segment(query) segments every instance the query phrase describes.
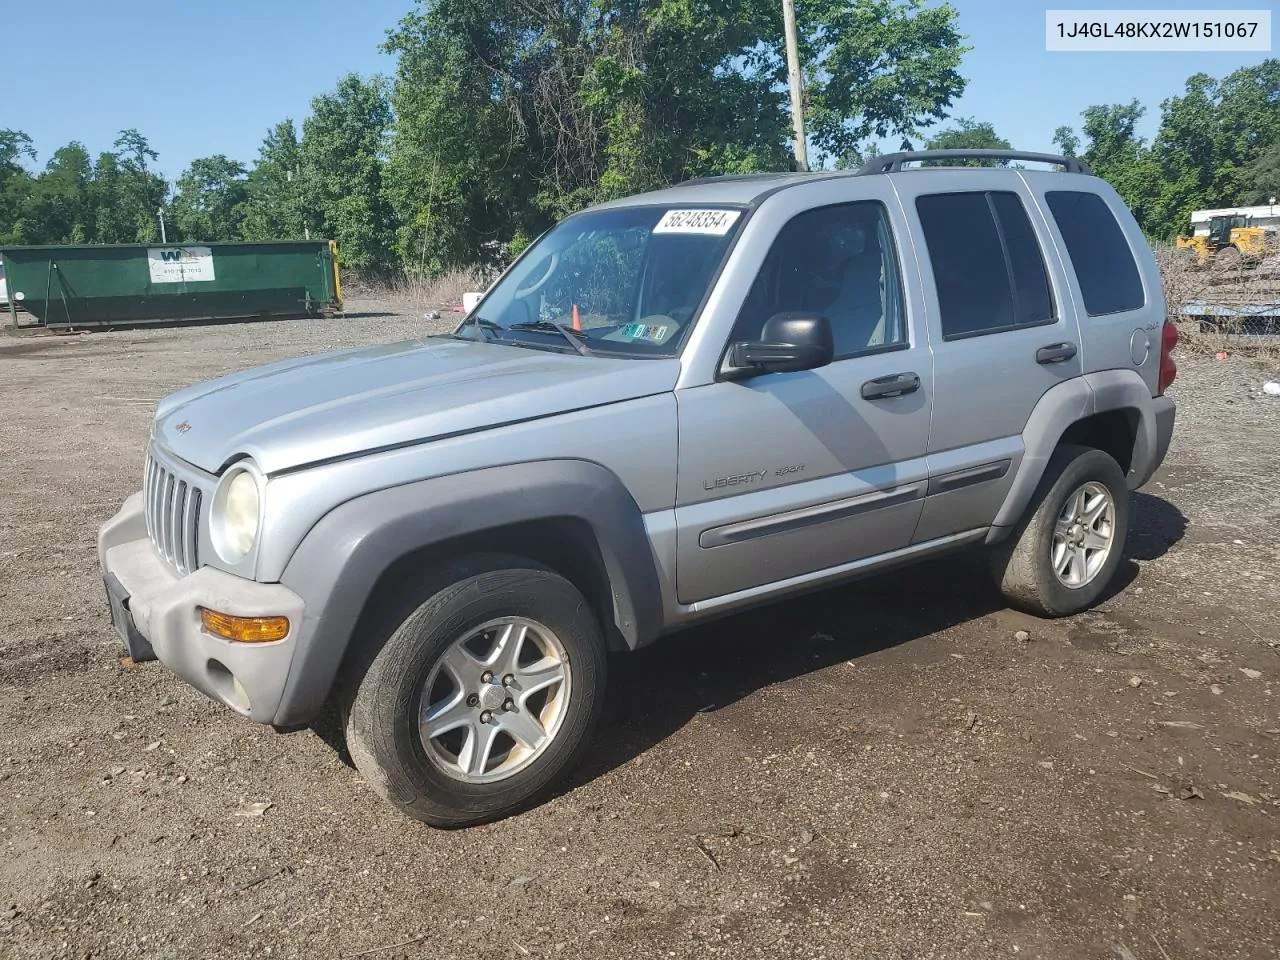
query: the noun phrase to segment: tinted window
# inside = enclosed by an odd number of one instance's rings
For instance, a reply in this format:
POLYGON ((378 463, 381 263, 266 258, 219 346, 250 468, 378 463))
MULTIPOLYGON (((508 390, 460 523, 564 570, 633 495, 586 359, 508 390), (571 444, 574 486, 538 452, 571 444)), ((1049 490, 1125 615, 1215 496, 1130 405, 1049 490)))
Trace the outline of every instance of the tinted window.
POLYGON ((906 327, 898 262, 886 213, 879 202, 860 202, 810 210, 793 218, 781 229, 747 297, 734 330, 733 340, 758 340, 763 324, 774 314, 785 312, 807 312, 825 315, 831 323, 837 359, 906 343, 906 327))
POLYGON ((1094 316, 1136 309, 1144 306, 1145 298, 1140 275, 1131 250, 1115 217, 1102 198, 1093 193, 1072 191, 1052 191, 1046 193, 1046 200, 1062 236, 1076 273, 1088 314, 1094 316))
POLYGON ((937 288, 944 338, 951 339, 1052 321, 1055 314, 1041 249, 1019 197, 1009 192, 972 192, 921 196, 916 200, 937 288))
POLYGON ((1013 278, 1017 324, 1037 324, 1052 319, 1054 314, 1046 270, 1040 246, 1021 201, 1014 193, 994 192, 990 197, 1003 232, 1013 278))

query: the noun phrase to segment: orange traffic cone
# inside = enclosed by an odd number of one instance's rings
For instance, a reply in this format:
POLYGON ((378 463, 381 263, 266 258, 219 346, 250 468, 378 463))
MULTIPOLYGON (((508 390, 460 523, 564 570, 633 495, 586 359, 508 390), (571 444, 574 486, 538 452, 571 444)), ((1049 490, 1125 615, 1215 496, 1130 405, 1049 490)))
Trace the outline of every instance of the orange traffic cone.
POLYGON ((575 331, 581 331, 581 326, 579 312, 577 304, 573 303, 571 312, 572 328, 575 331))

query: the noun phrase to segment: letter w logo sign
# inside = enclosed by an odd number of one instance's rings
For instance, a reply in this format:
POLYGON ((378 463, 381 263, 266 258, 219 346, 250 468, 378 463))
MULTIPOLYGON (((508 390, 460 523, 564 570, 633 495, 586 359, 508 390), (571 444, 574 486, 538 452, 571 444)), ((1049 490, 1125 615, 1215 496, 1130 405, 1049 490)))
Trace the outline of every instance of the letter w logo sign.
POLYGON ((161 257, 164 262, 181 262, 182 254, 181 250, 176 249, 174 250, 161 250, 161 257))

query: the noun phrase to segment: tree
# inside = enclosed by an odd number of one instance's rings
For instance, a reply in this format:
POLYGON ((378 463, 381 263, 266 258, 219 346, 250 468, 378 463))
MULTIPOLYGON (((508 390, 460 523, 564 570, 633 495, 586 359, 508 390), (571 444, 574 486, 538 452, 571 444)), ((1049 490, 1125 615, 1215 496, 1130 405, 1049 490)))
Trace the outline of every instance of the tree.
POLYGON ((112 235, 111 240, 100 234, 99 242, 151 242, 159 239, 158 214, 168 195, 168 185, 162 177, 150 170, 148 162, 157 160, 158 156, 144 136, 134 129, 123 130, 115 142, 114 162, 108 162, 104 171, 109 181, 108 189, 97 191, 99 216, 105 212, 112 235), (104 212, 103 205, 114 208, 104 212))
MULTIPOLYGON (((953 127, 941 131, 925 142, 926 148, 932 150, 961 149, 1012 149, 1010 142, 997 135, 992 124, 984 122, 979 122, 972 118, 957 118, 953 127)), ((962 161, 962 165, 973 166, 990 165, 990 161, 975 159, 962 161)), ((1007 165, 1007 161, 998 161, 998 165, 1007 165)), ((939 161, 939 163, 951 163, 951 161, 939 161)))
MULTIPOLYGON (((560 217, 592 202, 655 188, 693 176, 791 168, 782 21, 776 0, 572 0, 511 4, 505 0, 436 0, 418 5, 390 36, 386 48, 399 57, 392 99, 397 123, 387 171, 387 191, 401 223, 397 245, 403 261, 427 272, 483 258, 488 251, 517 249, 560 217)), ((797 8, 814 145, 831 160, 847 161, 873 136, 912 136, 942 114, 964 85, 955 68, 963 51, 951 6, 925 6, 924 0, 810 0, 797 8)))
POLYGON ((1256 194, 1254 167, 1269 148, 1280 142, 1280 60, 1268 59, 1257 65, 1238 69, 1219 82, 1200 72, 1187 80, 1183 94, 1161 103, 1161 124, 1153 146, 1159 166, 1160 195, 1153 207, 1158 234, 1168 235, 1185 225, 1192 209, 1238 205, 1256 194))
POLYGON ((1273 198, 1280 198, 1280 143, 1276 143, 1261 155, 1247 168, 1246 177, 1248 191, 1245 195, 1245 202, 1251 204, 1270 204, 1273 198))
POLYGON ((93 170, 88 152, 80 142, 72 142, 54 152, 44 171, 33 181, 25 217, 26 225, 24 243, 86 243, 94 236, 94 215, 91 191, 93 170))
POLYGON ((933 6, 921 0, 809 0, 802 17, 802 54, 810 66, 811 135, 820 150, 843 166, 859 161, 868 138, 894 138, 907 150, 923 130, 945 117, 947 109, 967 84, 957 70, 967 49, 957 28, 957 11, 948 2, 933 6))
POLYGON ((243 165, 220 154, 194 160, 177 182, 177 191, 172 203, 172 215, 182 240, 211 242, 241 239, 244 207, 248 194, 243 165))
POLYGON ((11 243, 23 243, 23 227, 21 219, 28 203, 31 183, 30 173, 20 164, 21 158, 34 159, 35 155, 30 136, 20 131, 0 128, 0 242, 11 243))
POLYGON ((1153 203, 1156 196, 1158 169, 1153 156, 1136 128, 1147 110, 1134 99, 1126 104, 1089 106, 1083 113, 1083 131, 1086 143, 1084 157, 1097 175, 1107 180, 1119 193, 1144 229, 1151 231, 1154 225, 1153 203))
POLYGON ((365 80, 352 73, 341 79, 333 92, 313 99, 311 116, 304 121, 301 145, 302 163, 302 193, 307 225, 313 233, 335 239, 344 265, 360 270, 387 269, 393 261, 395 226, 392 211, 383 190, 382 173, 386 142, 392 120, 385 81, 377 77, 365 80))
POLYGON ((0 243, 27 243, 22 218, 29 204, 33 179, 21 163, 22 159, 34 160, 36 155, 30 137, 23 132, 9 129, 0 129, 0 243))
POLYGON ((302 157, 295 126, 291 119, 286 119, 270 129, 260 148, 258 160, 249 175, 242 228, 245 240, 303 239, 306 228, 302 205, 302 157))
POLYGON ((1057 146, 1061 154, 1066 157, 1076 157, 1081 142, 1070 126, 1063 125, 1056 128, 1051 141, 1057 146))

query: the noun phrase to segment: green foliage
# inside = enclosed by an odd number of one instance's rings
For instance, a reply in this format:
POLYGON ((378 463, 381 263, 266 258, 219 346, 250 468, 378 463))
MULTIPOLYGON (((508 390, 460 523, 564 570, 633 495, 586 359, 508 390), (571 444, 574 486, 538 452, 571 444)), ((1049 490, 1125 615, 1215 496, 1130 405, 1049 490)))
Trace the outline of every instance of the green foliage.
POLYGON ((305 226, 315 235, 336 239, 343 265, 362 270, 384 269, 393 262, 394 219, 383 188, 384 149, 393 118, 384 81, 377 77, 365 80, 352 73, 341 79, 334 92, 316 97, 312 102, 312 115, 305 120, 300 148, 302 205, 305 226))
POLYGON ((1058 149, 1063 156, 1076 158, 1081 142, 1070 126, 1063 125, 1056 128, 1051 141, 1058 149))
POLYGON ((248 177, 246 197, 243 208, 242 232, 245 240, 276 240, 303 239, 308 225, 304 217, 302 191, 302 153, 295 126, 290 118, 275 125, 269 132, 260 147, 258 159, 248 177))
POLYGON ((55 152, 41 175, 33 180, 27 207, 27 224, 40 224, 43 242, 84 243, 94 230, 91 195, 93 171, 89 154, 82 144, 73 142, 55 152))
MULTIPOLYGON (((400 222, 397 249, 406 265, 426 273, 481 260, 527 243, 561 217, 594 202, 663 186, 694 176, 791 168, 780 6, 773 0, 560 0, 546 4, 500 0, 433 0, 403 18, 386 45, 399 59, 392 99, 397 123, 387 171, 387 191, 400 222)), ((855 154, 872 136, 910 136, 939 117, 964 85, 956 70, 963 51, 950 5, 926 6, 923 0, 807 0, 798 9, 813 140, 819 154, 838 162, 855 154)))
POLYGON ((101 237, 102 242, 151 242, 159 240, 158 212, 164 204, 168 193, 168 186, 163 177, 151 171, 148 164, 157 160, 158 156, 144 136, 133 128, 122 132, 115 143, 118 174, 111 194, 103 197, 101 202, 116 207, 113 216, 118 222, 119 233, 111 238, 101 237))
POLYGON ((894 138, 907 150, 923 130, 945 117, 947 109, 967 84, 957 70, 967 48, 955 24, 958 14, 950 4, 929 5, 923 0, 808 0, 798 6, 799 27, 802 31, 801 54, 806 67, 811 136, 822 155, 846 166, 861 160, 868 138, 894 138))
MULTIPOLYGON (((780 4, 775 0, 419 0, 389 34, 384 48, 398 59, 393 81, 349 75, 316 99, 300 130, 288 119, 268 130, 251 170, 220 154, 195 160, 179 179, 174 197, 154 167, 159 157, 139 130, 126 130, 95 160, 75 141, 57 150, 37 173, 32 140, 20 131, 0 130, 0 243, 158 241, 157 213, 164 208, 176 240, 335 238, 345 266, 372 273, 402 269, 430 277, 457 266, 492 265, 518 253, 559 219, 587 205, 700 176, 791 169, 791 134, 780 4)), ((810 155, 829 168, 858 165, 884 141, 935 148, 1010 148, 990 123, 960 117, 938 130, 966 83, 959 71, 965 47, 953 5, 933 0, 796 0, 810 155)), ((1191 209, 1265 202, 1280 193, 1280 60, 1270 59, 1219 78, 1190 76, 1182 93, 1161 103, 1158 133, 1149 144, 1138 133, 1147 109, 1136 101, 1087 108, 1080 129, 1057 126, 1052 141, 1067 156, 1081 155, 1119 191, 1150 236, 1168 237, 1186 228, 1191 209)))
POLYGON ((25 243, 28 212, 31 203, 32 177, 20 163, 23 158, 34 159, 35 153, 30 136, 20 131, 1 129, 0 134, 0 243, 25 243))
MULTIPOLYGON (((979 122, 972 118, 957 118, 954 126, 941 131, 926 141, 925 145, 926 149, 1012 149, 1010 142, 999 136, 991 123, 979 122)), ((981 166, 990 165, 990 161, 979 159, 960 161, 963 166, 981 166)), ((1001 166, 1007 165, 1007 161, 1001 161, 997 164, 1001 166)), ((938 162, 952 164, 951 160, 938 162)))
POLYGON ((1276 198, 1280 198, 1280 141, 1270 147, 1247 168, 1245 173, 1247 202, 1251 204, 1273 204, 1276 198))
POLYGON ((248 191, 245 166, 222 155, 195 159, 178 181, 176 194, 172 203, 172 216, 180 240, 210 242, 236 240, 243 236, 243 224, 248 191))
MULTIPOLYGON (((1257 65, 1238 69, 1220 81, 1198 72, 1187 80, 1183 94, 1163 101, 1157 136, 1149 145, 1136 132, 1146 109, 1137 103, 1089 107, 1084 113, 1085 156, 1096 172, 1110 182, 1130 206, 1148 235, 1166 239, 1189 229, 1191 211, 1267 202, 1279 183, 1277 151, 1280 147, 1280 60, 1268 59, 1257 65)), ((1058 133, 1075 140, 1070 128, 1059 128, 1058 133)))
POLYGON ((146 242, 158 238, 157 213, 164 203, 168 189, 165 180, 148 167, 158 157, 143 136, 135 130, 123 131, 115 143, 116 153, 102 153, 94 163, 83 145, 75 141, 55 151, 44 170, 33 176, 19 162, 36 158, 30 138, 18 131, 0 130, 0 242, 25 244, 105 242, 146 242))

